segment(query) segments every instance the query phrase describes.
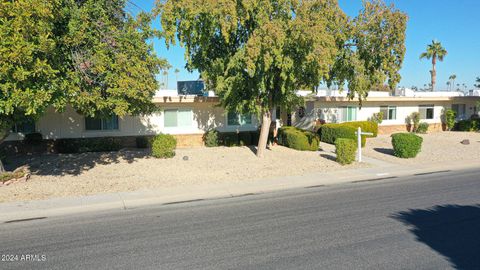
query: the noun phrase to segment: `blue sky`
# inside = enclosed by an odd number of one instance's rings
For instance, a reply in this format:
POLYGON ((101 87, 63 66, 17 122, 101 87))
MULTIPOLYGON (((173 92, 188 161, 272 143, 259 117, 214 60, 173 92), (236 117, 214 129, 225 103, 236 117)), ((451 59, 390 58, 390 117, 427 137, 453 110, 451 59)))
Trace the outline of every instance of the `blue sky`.
MULTIPOLYGON (((446 82, 451 74, 457 74, 456 84, 466 83, 468 89, 472 88, 476 77, 480 77, 480 18, 478 14, 480 7, 480 0, 388 0, 387 3, 394 3, 397 8, 407 13, 409 17, 406 44, 407 49, 403 66, 400 72, 402 79, 399 86, 409 87, 414 85, 421 87, 430 82, 431 61, 425 60, 419 61, 419 55, 433 39, 439 40, 447 50, 448 54, 444 61, 437 64, 437 90, 446 89, 446 82)), ((154 45, 157 55, 166 58, 172 66, 168 81, 169 89, 175 89, 176 77, 173 70, 177 68, 181 70, 178 76, 179 80, 198 79, 198 72, 190 73, 185 70, 184 50, 179 46, 175 46, 167 50, 163 40, 155 40, 154 45)), ((341 7, 349 16, 355 16, 361 8, 362 0, 338 0, 341 7)), ((144 10, 150 10, 155 0, 135 0, 134 2, 144 10)), ((154 23, 158 26, 158 21, 154 23)))

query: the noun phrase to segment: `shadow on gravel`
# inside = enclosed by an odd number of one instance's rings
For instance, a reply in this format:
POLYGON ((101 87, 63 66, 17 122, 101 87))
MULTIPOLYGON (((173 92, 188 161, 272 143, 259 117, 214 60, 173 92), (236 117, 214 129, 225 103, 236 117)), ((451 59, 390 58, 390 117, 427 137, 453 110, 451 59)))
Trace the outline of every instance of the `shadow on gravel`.
POLYGON ((394 152, 393 149, 383 148, 374 148, 374 150, 380 153, 388 155, 394 156, 394 152))
POLYGON ((467 206, 459 205, 444 205, 426 209, 414 209, 396 214, 392 217, 411 227, 410 230, 415 235, 417 240, 427 245, 434 250, 448 259, 454 268, 467 270, 480 269, 480 205, 467 206))

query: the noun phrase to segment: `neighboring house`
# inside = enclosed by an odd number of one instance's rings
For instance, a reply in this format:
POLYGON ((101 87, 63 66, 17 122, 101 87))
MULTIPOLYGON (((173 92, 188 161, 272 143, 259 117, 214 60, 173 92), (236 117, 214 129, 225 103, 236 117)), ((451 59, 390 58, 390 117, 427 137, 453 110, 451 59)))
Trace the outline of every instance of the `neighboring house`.
MULTIPOLYGON (((241 115, 234 112, 227 112, 222 108, 218 106, 219 101, 217 96, 206 96, 178 95, 176 90, 163 90, 158 92, 153 101, 159 108, 158 112, 152 115, 119 117, 113 116, 107 119, 96 119, 85 117, 76 113, 73 109, 69 108, 63 113, 57 113, 52 109, 48 110, 45 115, 35 123, 25 123, 13 126, 12 133, 6 140, 11 141, 23 140, 24 135, 35 131, 41 133, 46 140, 72 138, 118 137, 131 138, 138 136, 153 135, 161 133, 174 134, 177 138, 179 146, 194 146, 203 144, 202 137, 206 131, 213 129, 224 132, 256 131, 259 126, 257 117, 250 115, 241 115)), ((371 92, 360 108, 357 100, 348 100, 343 92, 320 90, 316 95, 308 94, 300 90, 298 94, 305 97, 305 105, 291 113, 283 112, 277 108, 273 119, 277 121, 277 125, 288 124, 312 130, 317 122, 322 120, 328 123, 368 120, 373 114, 382 111, 384 115, 384 120, 380 126, 380 132, 385 134, 406 130, 406 118, 413 112, 420 112, 422 122, 430 123, 430 131, 441 130, 443 111, 449 108, 456 110, 459 119, 467 118, 476 113, 475 105, 480 96, 460 96, 456 92, 449 94, 444 92, 416 93, 398 93, 394 96, 389 96, 388 92, 371 92)))

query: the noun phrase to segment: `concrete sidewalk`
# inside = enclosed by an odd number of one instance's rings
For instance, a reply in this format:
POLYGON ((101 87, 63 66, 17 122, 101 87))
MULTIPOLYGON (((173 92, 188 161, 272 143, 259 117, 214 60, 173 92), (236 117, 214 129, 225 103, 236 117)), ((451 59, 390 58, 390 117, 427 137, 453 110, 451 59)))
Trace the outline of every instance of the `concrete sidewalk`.
POLYGON ((450 162, 446 164, 436 164, 432 166, 405 166, 393 164, 369 158, 363 160, 373 166, 368 168, 344 170, 325 173, 318 173, 299 176, 288 176, 280 178, 251 180, 243 183, 198 185, 174 187, 155 190, 142 190, 131 192, 121 192, 79 197, 60 198, 38 201, 4 203, 0 205, 0 223, 14 220, 58 216, 92 211, 129 209, 151 205, 165 204, 208 199, 233 197, 256 193, 254 194, 292 189, 364 181, 394 177, 410 176, 417 174, 474 168, 478 165, 450 162))

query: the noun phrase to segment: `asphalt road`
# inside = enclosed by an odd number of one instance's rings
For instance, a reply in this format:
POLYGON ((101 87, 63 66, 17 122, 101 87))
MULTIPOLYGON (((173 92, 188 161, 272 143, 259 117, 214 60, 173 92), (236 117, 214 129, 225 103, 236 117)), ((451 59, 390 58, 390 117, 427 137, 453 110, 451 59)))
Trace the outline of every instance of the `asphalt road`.
POLYGON ((22 221, 0 224, 0 260, 12 260, 13 262, 0 261, 0 269, 263 269, 480 269, 480 170, 439 173, 403 178, 345 184, 326 187, 316 187, 233 198, 181 203, 144 208, 22 221))

